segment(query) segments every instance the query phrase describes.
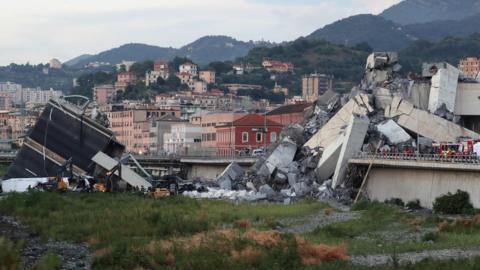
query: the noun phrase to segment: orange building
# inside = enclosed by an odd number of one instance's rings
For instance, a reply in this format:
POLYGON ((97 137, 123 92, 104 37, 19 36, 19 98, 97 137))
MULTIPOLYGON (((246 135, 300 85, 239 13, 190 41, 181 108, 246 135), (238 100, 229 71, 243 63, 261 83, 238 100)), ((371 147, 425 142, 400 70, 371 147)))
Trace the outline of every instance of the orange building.
POLYGON ((300 123, 304 120, 304 116, 306 111, 311 108, 312 104, 310 103, 304 103, 302 104, 291 104, 282 106, 272 111, 267 113, 267 119, 282 124, 283 126, 287 126, 291 124, 300 123))
POLYGON ((462 71, 465 76, 469 78, 475 79, 478 77, 480 70, 480 59, 479 59, 475 57, 468 57, 460 60, 458 68, 462 71))

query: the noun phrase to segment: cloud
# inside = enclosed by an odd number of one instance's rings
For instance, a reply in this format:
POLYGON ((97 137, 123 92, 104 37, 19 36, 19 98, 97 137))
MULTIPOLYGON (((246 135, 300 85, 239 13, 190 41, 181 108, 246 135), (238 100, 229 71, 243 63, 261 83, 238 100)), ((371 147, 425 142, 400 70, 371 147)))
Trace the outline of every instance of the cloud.
POLYGON ((64 61, 84 53, 95 53, 130 42, 139 42, 162 46, 182 46, 204 35, 223 34, 243 40, 268 40, 280 42, 306 35, 327 24, 347 16, 362 13, 377 13, 400 0, 217 0, 179 0, 173 1, 161 0, 17 0, 2 4, 2 15, 0 19, 0 64, 7 64, 11 62, 28 62, 35 63, 48 61, 51 57, 56 57, 64 61))

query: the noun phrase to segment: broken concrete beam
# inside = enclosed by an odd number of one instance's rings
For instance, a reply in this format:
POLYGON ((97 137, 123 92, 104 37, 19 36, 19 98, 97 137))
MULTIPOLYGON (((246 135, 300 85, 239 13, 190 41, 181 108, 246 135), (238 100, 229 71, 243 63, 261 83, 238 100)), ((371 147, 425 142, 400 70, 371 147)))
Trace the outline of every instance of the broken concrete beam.
POLYGON ((391 66, 397 63, 398 61, 398 53, 394 52, 374 52, 368 56, 366 65, 366 69, 377 69, 382 68, 387 66, 391 66))
MULTIPOLYGON (((460 137, 467 137, 475 139, 479 138, 480 135, 472 131, 462 127, 452 122, 425 111, 413 108, 413 105, 403 99, 399 103, 404 105, 399 107, 395 114, 398 116, 397 124, 406 129, 427 138, 429 138, 437 142, 455 142, 460 137)), ((392 107, 391 111, 393 111, 395 100, 392 103, 392 107)))
POLYGON ((429 99, 429 111, 434 114, 444 104, 449 112, 453 113, 455 110, 455 106, 457 93, 458 81, 460 71, 456 68, 445 62, 432 77, 432 82, 429 99))
POLYGON ((334 188, 342 184, 343 184, 348 162, 349 159, 360 152, 362 147, 369 127, 370 121, 367 116, 362 116, 352 115, 350 122, 345 134, 344 139, 336 167, 333 179, 333 186, 334 188))
POLYGON ((271 176, 275 169, 280 168, 288 167, 292 162, 294 158, 297 151, 297 145, 290 139, 287 137, 282 140, 282 141, 267 159, 265 163, 262 166, 258 174, 266 176, 271 176))
POLYGON ((343 132, 348 125, 351 119, 353 113, 360 115, 367 115, 369 111, 373 110, 369 104, 368 96, 364 94, 359 94, 363 96, 357 99, 353 98, 348 102, 325 124, 304 146, 308 146, 312 149, 319 147, 324 149, 326 148, 337 139, 339 135, 343 134, 343 132))
POLYGON ((316 174, 319 180, 321 181, 330 179, 334 173, 338 160, 344 139, 344 135, 340 135, 336 141, 326 148, 319 162, 316 170, 316 174))
POLYGON ((428 110, 431 85, 429 82, 416 81, 414 82, 413 82, 409 90, 409 102, 411 102, 415 107, 416 108, 424 110, 428 110))
POLYGON ((373 90, 374 102, 376 110, 377 109, 384 109, 392 104, 393 97, 390 90, 386 88, 378 87, 373 90))
POLYGON ((398 144, 407 142, 411 140, 412 139, 410 135, 396 123, 392 120, 389 120, 385 122, 377 125, 377 130, 386 137, 391 144, 398 144))
POLYGON ((120 165, 121 166, 120 170, 115 171, 115 175, 119 176, 123 180, 131 186, 137 188, 142 188, 147 189, 152 187, 151 183, 150 183, 136 173, 126 165, 121 164, 116 160, 112 158, 106 154, 102 152, 98 152, 91 160, 96 164, 108 171, 113 170, 116 166, 120 165), (119 175, 119 171, 120 171, 120 175, 119 175))

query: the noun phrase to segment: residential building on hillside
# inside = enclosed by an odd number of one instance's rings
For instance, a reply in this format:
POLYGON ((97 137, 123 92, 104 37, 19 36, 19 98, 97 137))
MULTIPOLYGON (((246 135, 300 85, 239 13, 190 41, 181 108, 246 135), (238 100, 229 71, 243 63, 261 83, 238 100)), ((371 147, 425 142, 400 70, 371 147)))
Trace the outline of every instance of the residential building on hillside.
POLYGON ((307 102, 315 102, 318 98, 320 96, 329 90, 333 91, 333 76, 322 74, 313 73, 315 74, 306 75, 302 77, 302 93, 303 99, 307 102))
POLYGON ((207 84, 214 84, 216 81, 216 75, 215 71, 200 71, 199 75, 199 79, 206 83, 207 84))
POLYGON ((146 73, 146 77, 145 82, 147 86, 154 84, 158 81, 159 78, 163 78, 161 79, 166 80, 170 77, 169 63, 166 61, 160 60, 158 60, 154 62, 154 70, 146 73))
POLYGON ((267 113, 267 119, 268 119, 281 124, 284 126, 287 126, 291 124, 297 124, 303 121, 305 116, 305 112, 311 108, 312 104, 310 103, 305 103, 301 104, 295 104, 285 105, 271 111, 267 113))
POLYGON ((458 66, 459 70, 462 72, 465 77, 473 79, 478 79, 478 76, 480 72, 480 59, 476 57, 466 57, 468 58, 461 59, 458 66))
POLYGON ((203 81, 195 81, 194 83, 194 87, 193 92, 196 93, 206 93, 208 91, 207 87, 207 83, 203 81))
POLYGON ((283 61, 265 59, 262 63, 263 68, 264 68, 269 72, 284 73, 293 72, 294 68, 294 66, 292 63, 288 62, 281 62, 283 61))
POLYGON ((121 91, 125 91, 126 87, 130 84, 135 83, 137 80, 137 78, 135 74, 131 72, 120 72, 117 76, 117 81, 115 84, 115 92, 121 91))
POLYGON ((278 141, 280 133, 283 128, 282 124, 273 121, 268 119, 263 115, 253 114, 249 114, 228 124, 216 126, 216 131, 218 155, 223 156, 230 156, 234 154, 244 154, 249 155, 256 149, 261 148, 270 144, 278 141))
POLYGON ((184 72, 181 72, 177 73, 177 76, 180 80, 181 84, 184 84, 187 85, 191 91, 194 87, 194 76, 190 73, 184 72))
POLYGON ((12 97, 10 93, 2 92, 0 92, 0 110, 8 110, 12 109, 13 105, 13 102, 12 97))
POLYGON ((133 110, 114 110, 106 112, 111 128, 110 128, 114 133, 118 141, 125 145, 127 152, 138 154, 143 154, 148 153, 150 141, 150 123, 147 118, 147 110, 133 110))
POLYGON ((192 124, 187 122, 185 123, 177 123, 171 125, 171 133, 164 133, 164 150, 169 154, 187 155, 193 152, 199 151, 201 147, 201 126, 192 124))
POLYGON ((110 84, 107 84, 103 85, 98 85, 93 88, 93 101, 100 105, 102 105, 110 103, 114 101, 116 96, 116 93, 114 85, 110 84))
POLYGON ((179 66, 179 73, 187 73, 191 75, 193 77, 197 77, 198 75, 198 67, 197 65, 190 62, 188 62, 179 66))

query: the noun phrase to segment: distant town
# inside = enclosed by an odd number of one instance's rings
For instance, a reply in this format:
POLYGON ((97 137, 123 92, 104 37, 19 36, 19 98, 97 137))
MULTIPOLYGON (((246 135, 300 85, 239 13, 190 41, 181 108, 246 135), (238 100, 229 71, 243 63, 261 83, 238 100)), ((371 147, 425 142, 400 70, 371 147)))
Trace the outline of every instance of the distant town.
MULTIPOLYGON (((334 76, 314 73, 302 76, 302 96, 291 96, 288 88, 276 83, 271 91, 285 98, 283 102, 274 103, 267 99, 254 100, 250 97, 237 95, 242 90, 262 92, 265 88, 260 85, 233 83, 218 85, 215 71, 209 69, 201 70, 198 65, 190 61, 183 62, 175 70, 170 62, 156 59, 152 70, 148 70, 142 78, 129 71, 135 62, 126 60, 115 66, 116 76, 114 83, 94 85, 91 94, 94 106, 107 115, 108 121, 107 125, 114 133, 119 141, 126 146, 126 151, 139 155, 186 155, 198 153, 216 155, 252 155, 262 153, 266 146, 277 141, 282 128, 302 121, 306 110, 323 94, 334 91, 334 76), (149 100, 117 100, 130 85, 143 85, 147 88, 161 85, 173 77, 178 79, 180 86, 176 91, 157 94, 149 100)), ((35 122, 48 100, 61 97, 64 93, 60 90, 48 90, 27 88, 12 82, 1 82, 0 87, 0 121, 5 124, 0 127, 0 151, 12 151, 21 146, 23 138, 35 122)), ((243 75, 259 69, 268 72, 273 79, 280 74, 294 74, 294 64, 265 58, 260 67, 247 64, 233 66, 232 74, 243 75)), ((61 69, 62 65, 58 60, 52 59, 49 64, 49 69, 61 69)))

